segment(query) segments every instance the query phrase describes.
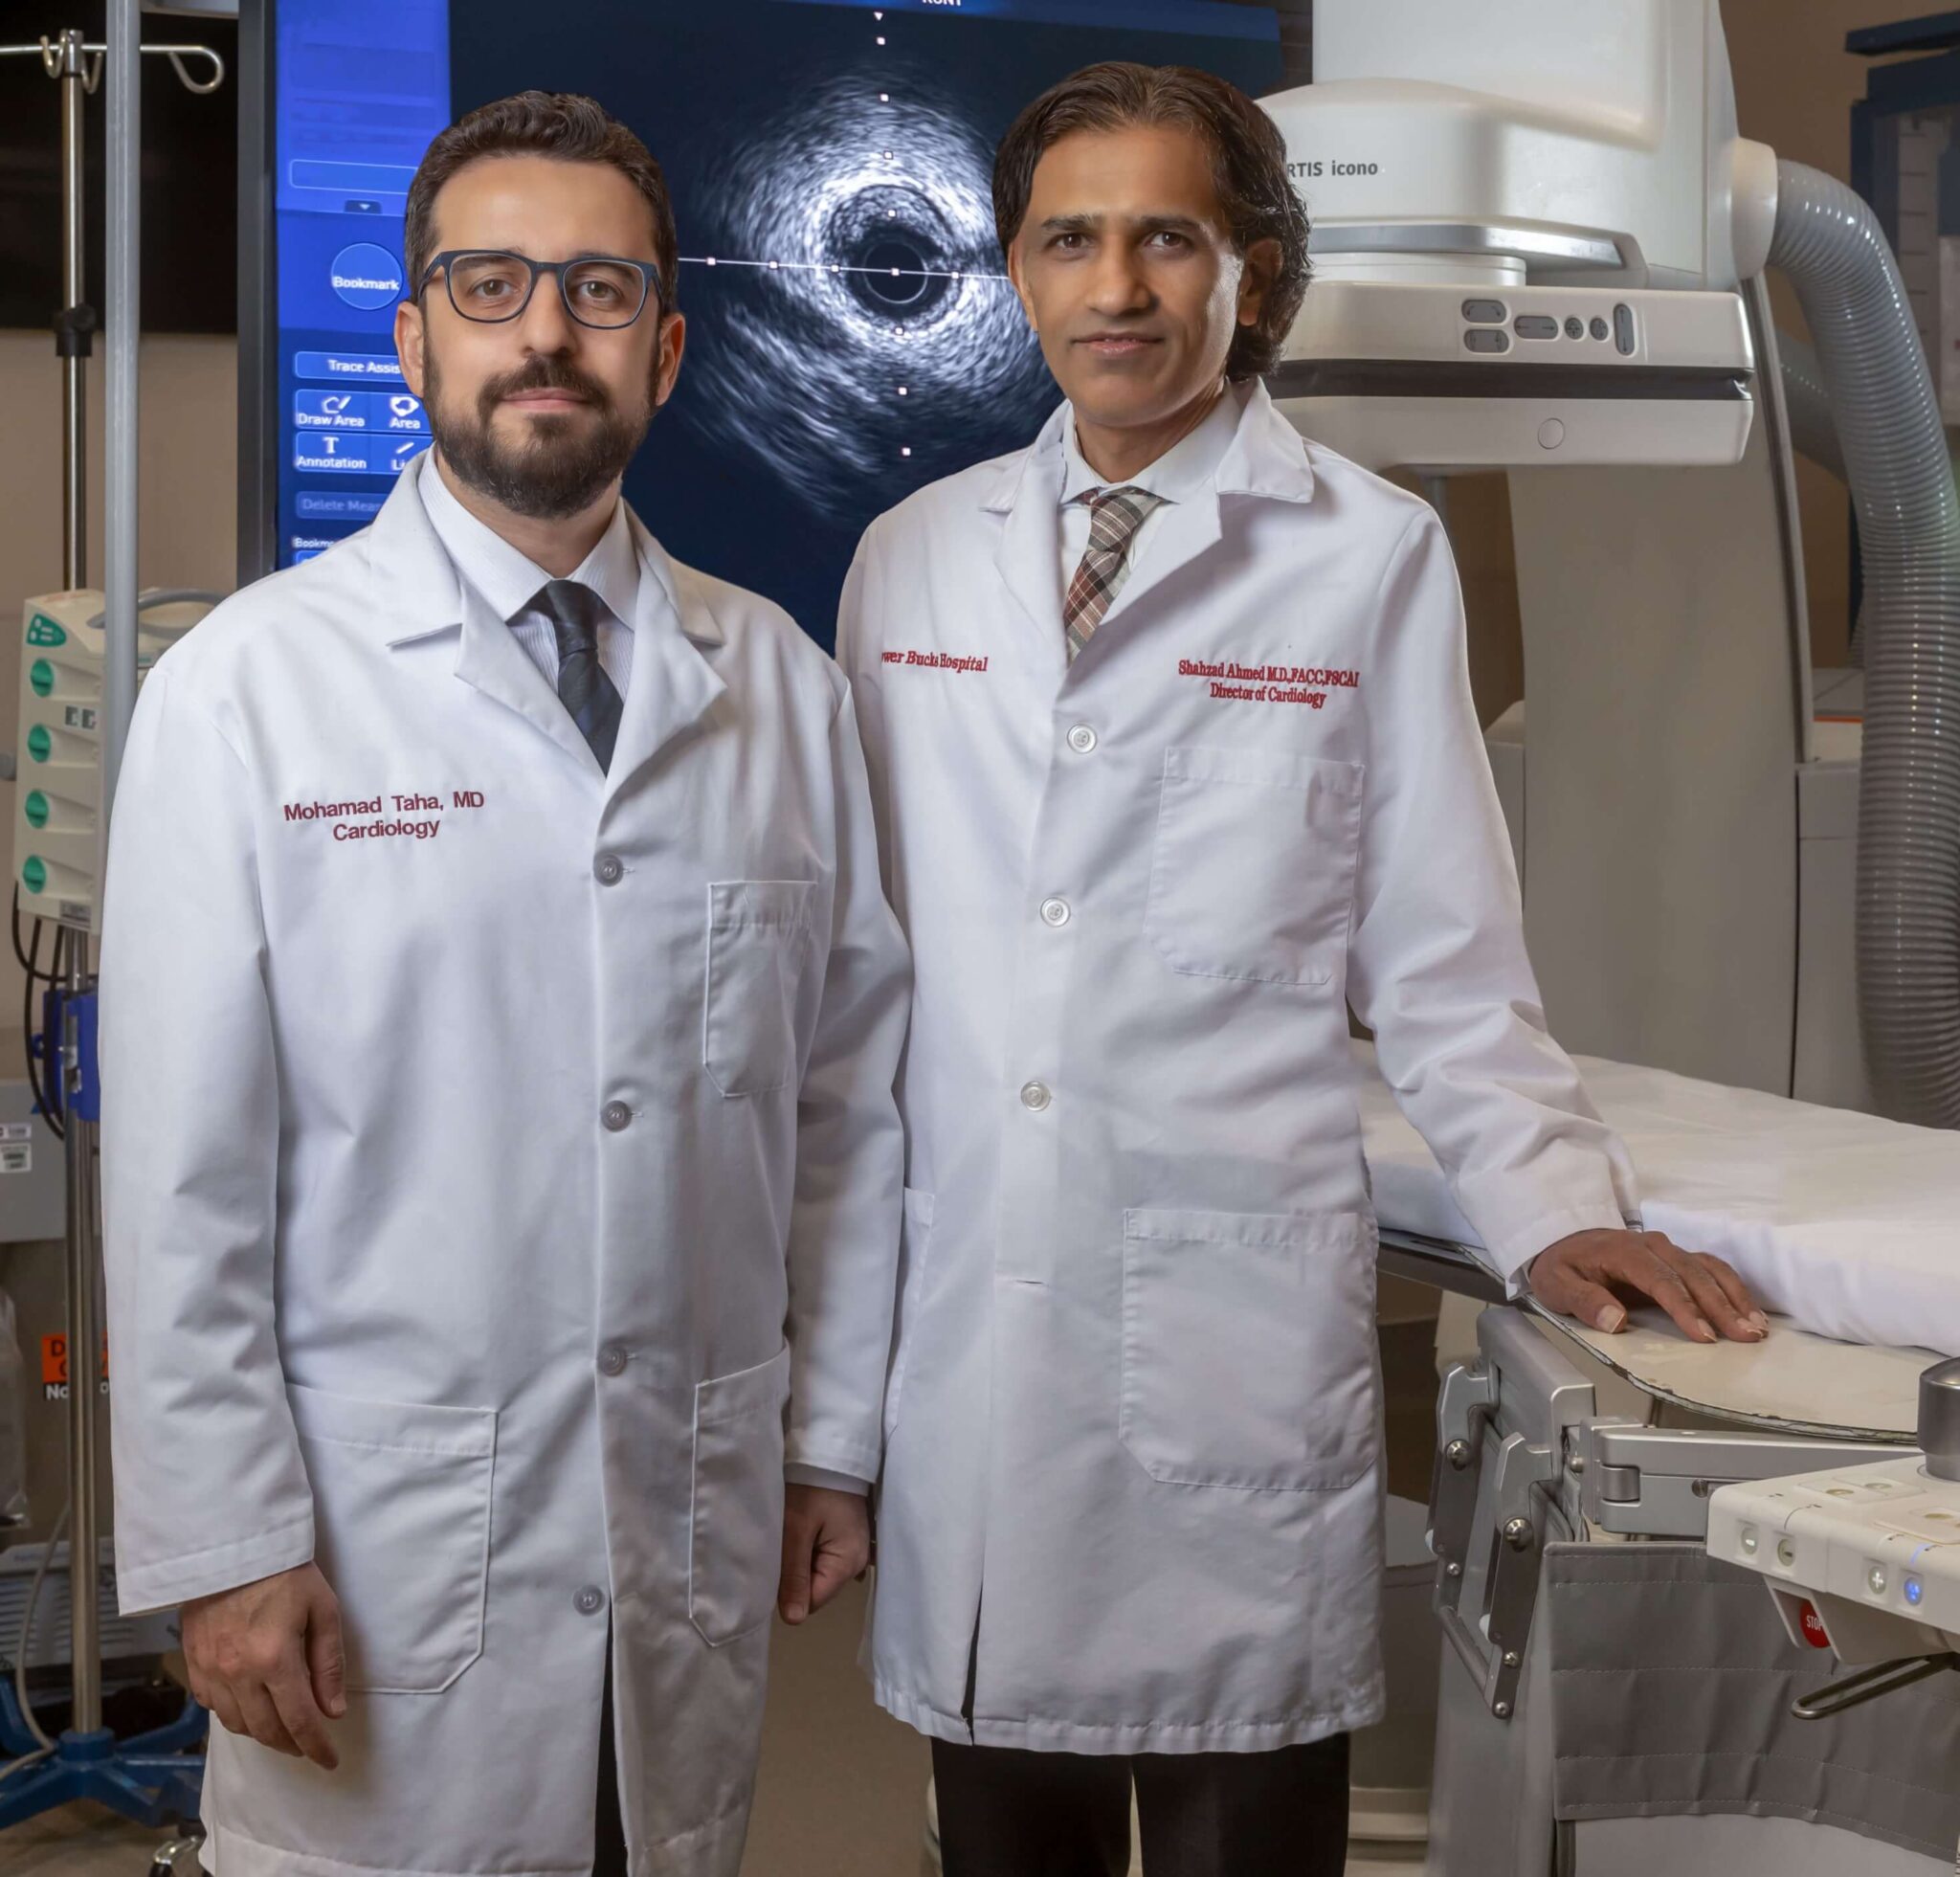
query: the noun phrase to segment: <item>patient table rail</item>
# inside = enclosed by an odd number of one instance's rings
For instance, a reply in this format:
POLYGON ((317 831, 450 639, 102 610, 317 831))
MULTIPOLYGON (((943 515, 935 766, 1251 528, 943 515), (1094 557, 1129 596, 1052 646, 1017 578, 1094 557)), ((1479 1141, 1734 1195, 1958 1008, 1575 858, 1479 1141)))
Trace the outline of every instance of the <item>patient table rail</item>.
POLYGON ((1862 1464, 1897 1456, 1899 1443, 1843 1441, 1789 1434, 1668 1429, 1599 1412, 1593 1383, 1521 1311, 1492 1311, 1480 1326, 1480 1354, 1451 1367, 1442 1381, 1430 1508, 1430 1546, 1437 1559, 1435 1607, 1446 1638, 1497 1720, 1514 1713, 1548 1543, 1601 1537, 1700 1540, 1707 1535, 1709 1497, 1720 1486, 1783 1477, 1797 1469, 1862 1464))

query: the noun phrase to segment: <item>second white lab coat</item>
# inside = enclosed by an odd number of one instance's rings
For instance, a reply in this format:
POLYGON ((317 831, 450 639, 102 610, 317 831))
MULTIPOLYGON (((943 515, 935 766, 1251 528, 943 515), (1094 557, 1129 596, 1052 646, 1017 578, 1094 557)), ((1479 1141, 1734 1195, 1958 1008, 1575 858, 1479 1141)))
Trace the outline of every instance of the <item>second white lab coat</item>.
POLYGON ((846 589, 838 645, 859 709, 891 899, 914 948, 915 994, 900 1095, 909 1132, 903 1292, 892 1379, 870 1663, 880 1702, 931 1735, 1091 1754, 1273 1749, 1369 1724, 1382 1711, 1377 1633, 1381 1466, 1372 1221, 1348 1050, 1349 1003, 1378 1034, 1381 1067, 1506 1275, 1570 1231, 1621 1224, 1635 1204, 1627 1166, 1545 1028, 1524 944, 1514 868, 1470 699, 1459 593, 1444 534, 1428 505, 1300 438, 1255 390, 1211 487, 1160 512, 1137 569, 1083 654, 1066 663, 1058 567, 1064 406, 1032 448, 926 488, 868 531, 846 589))
POLYGON ((761 1721, 787 1461, 869 1478, 877 1471, 896 1263, 902 1151, 891 1084, 906 1014, 903 948, 880 893, 856 726, 838 673, 776 607, 672 562, 642 527, 634 668, 610 774, 503 622, 461 588, 414 486, 409 471, 369 530, 230 600, 160 661, 141 694, 113 825, 102 968, 105 1183, 120 1592, 130 1611, 179 1602, 317 1559, 343 1605, 352 1694, 335 1774, 215 1731, 204 1803, 220 1877, 574 1871, 591 1858, 601 1689, 612 1632, 620 1792, 636 1877, 733 1877, 740 1863, 761 1721))

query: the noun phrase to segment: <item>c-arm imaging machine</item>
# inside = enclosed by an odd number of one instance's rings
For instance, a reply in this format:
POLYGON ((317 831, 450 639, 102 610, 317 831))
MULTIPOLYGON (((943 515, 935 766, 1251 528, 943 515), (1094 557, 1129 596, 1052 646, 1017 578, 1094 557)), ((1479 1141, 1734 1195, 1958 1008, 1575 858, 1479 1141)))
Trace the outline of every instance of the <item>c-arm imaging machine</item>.
MULTIPOLYGON (((1315 222, 1315 282, 1272 389, 1303 432, 1383 471, 1415 475, 1446 513, 1451 475, 1508 474, 1527 699, 1489 732, 1548 1017, 1640 1168, 1647 1225, 1731 1259, 1782 1320, 1764 1349, 1695 1348, 1646 1317, 1619 1339, 1492 1309, 1448 1352, 1427 1537, 1444 1639, 1427 1867, 1444 1877, 1606 1877, 1664 1866, 1672 1877, 1923 1877, 1950 1869, 1960 1830, 1960 1676, 1944 1672, 1960 1625, 1960 1494, 1949 1381, 1929 1386, 1931 1461, 1917 1443, 1921 1372, 1960 1349, 1960 519, 1938 398, 1896 267, 1869 210, 1846 189, 1740 137, 1718 0, 1317 1, 1314 85, 1268 100, 1315 222), (1862 726, 1815 722, 1791 439, 1835 433, 1858 518, 1868 591, 1862 726), (1781 271, 1803 305, 1815 353, 1774 331, 1764 274, 1781 271)), ((1476 1292, 1475 1238, 1357 1045, 1357 1079, 1388 1266, 1476 1292)))

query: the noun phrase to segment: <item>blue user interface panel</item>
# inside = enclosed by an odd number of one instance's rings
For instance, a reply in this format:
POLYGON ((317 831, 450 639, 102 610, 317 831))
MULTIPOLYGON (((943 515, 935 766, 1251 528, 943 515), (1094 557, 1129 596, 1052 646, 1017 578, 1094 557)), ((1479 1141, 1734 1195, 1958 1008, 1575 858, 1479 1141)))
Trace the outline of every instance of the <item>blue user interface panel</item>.
POLYGON ((518 0, 276 0, 280 565, 314 554, 372 519, 403 467, 430 443, 428 417, 401 380, 391 334, 403 295, 402 215, 411 176, 433 137, 464 110, 526 88, 589 93, 640 134, 663 165, 676 208, 688 352, 678 389, 625 478, 628 500, 674 556, 774 598, 826 644, 849 560, 866 525, 921 485, 1028 442, 1058 398, 1005 274, 991 220, 991 168, 997 142, 1025 102, 1071 72, 1104 58, 1201 66, 1261 97, 1282 82, 1278 10, 1219 0, 561 0, 547 34, 518 0))
POLYGON ((283 0, 277 16, 276 214, 278 297, 279 565, 305 560, 373 518, 400 469, 430 442, 426 415, 402 380, 393 339, 394 312, 406 290, 401 263, 403 214, 409 182, 432 138, 451 121, 447 0, 283 0))

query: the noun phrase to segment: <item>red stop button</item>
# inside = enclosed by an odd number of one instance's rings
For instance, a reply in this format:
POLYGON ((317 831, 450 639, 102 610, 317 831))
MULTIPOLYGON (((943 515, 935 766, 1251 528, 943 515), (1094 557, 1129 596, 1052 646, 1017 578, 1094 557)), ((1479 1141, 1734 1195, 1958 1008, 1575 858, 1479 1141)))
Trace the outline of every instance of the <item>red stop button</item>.
POLYGON ((1811 1601, 1805 1600, 1799 1605, 1799 1621, 1803 1637, 1810 1646, 1819 1649, 1830 1649, 1831 1642, 1821 1619, 1811 1601))

